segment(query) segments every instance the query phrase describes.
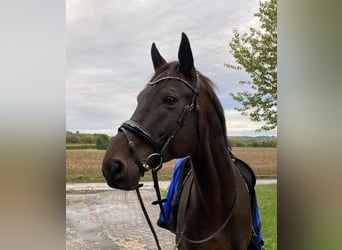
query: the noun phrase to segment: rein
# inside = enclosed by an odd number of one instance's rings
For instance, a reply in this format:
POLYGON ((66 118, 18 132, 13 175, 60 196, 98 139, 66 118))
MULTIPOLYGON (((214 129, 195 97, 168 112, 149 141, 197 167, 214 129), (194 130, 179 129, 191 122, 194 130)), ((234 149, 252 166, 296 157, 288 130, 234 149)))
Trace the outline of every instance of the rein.
MULTIPOLYGON (((177 125, 170 133, 163 145, 161 145, 155 141, 149 132, 145 130, 142 126, 133 120, 129 120, 125 122, 119 127, 119 131, 121 131, 126 139, 128 144, 129 150, 133 156, 136 164, 139 168, 140 175, 143 176, 145 171, 151 170, 153 179, 155 192, 156 192, 157 200, 152 202, 152 205, 159 205, 161 213, 166 222, 166 217, 163 204, 168 199, 161 199, 160 191, 157 172, 162 168, 163 159, 163 155, 170 143, 174 138, 179 130, 185 125, 191 114, 196 108, 197 114, 199 117, 199 107, 196 103, 197 98, 199 95, 199 81, 198 72, 196 72, 196 86, 194 87, 188 82, 182 78, 170 76, 160 78, 149 83, 150 86, 168 80, 173 80, 180 81, 193 91, 193 95, 191 104, 185 106, 177 121, 177 125), (127 130, 136 135, 142 138, 151 145, 155 152, 149 155, 145 160, 141 161, 137 153, 133 142, 128 135, 127 130)), ((177 235, 181 238, 176 245, 175 248, 179 245, 182 239, 183 239, 191 243, 203 243, 217 236, 226 226, 232 216, 236 201, 236 183, 234 183, 235 188, 233 204, 229 214, 226 220, 218 230, 209 236, 201 240, 193 240, 188 238, 183 235, 185 227, 185 223, 180 235, 177 235)), ((161 249, 158 238, 143 202, 139 189, 144 185, 140 183, 136 188, 137 196, 143 212, 155 240, 158 249, 161 249)), ((196 129, 199 135, 199 125, 197 121, 196 129)))

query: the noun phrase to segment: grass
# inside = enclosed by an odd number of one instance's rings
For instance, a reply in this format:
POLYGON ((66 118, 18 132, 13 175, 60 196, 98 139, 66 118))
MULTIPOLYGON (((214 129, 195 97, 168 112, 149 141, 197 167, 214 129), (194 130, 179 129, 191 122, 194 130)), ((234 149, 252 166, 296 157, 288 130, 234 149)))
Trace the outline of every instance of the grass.
POLYGON ((95 150, 96 148, 96 144, 66 144, 66 149, 69 150, 84 150, 91 149, 95 150))
POLYGON ((263 238, 266 250, 277 250, 277 184, 268 184, 266 185, 256 185, 256 190, 258 202, 259 210, 261 218, 263 238))
POLYGON ((70 175, 66 176, 66 182, 71 182, 75 183, 76 182, 80 183, 97 182, 104 182, 105 180, 102 174, 100 175, 70 175))

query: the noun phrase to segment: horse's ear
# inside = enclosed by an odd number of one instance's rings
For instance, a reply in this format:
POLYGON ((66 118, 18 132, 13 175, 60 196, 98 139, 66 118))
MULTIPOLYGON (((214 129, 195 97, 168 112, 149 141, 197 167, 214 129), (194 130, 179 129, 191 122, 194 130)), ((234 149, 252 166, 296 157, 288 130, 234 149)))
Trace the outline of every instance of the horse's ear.
POLYGON ((156 43, 153 43, 151 49, 151 54, 153 65, 155 70, 161 66, 166 63, 166 61, 160 54, 155 44, 156 43))
POLYGON ((192 71, 194 67, 194 65, 192 51, 191 49, 189 40, 185 33, 183 31, 181 41, 178 53, 178 56, 180 68, 179 67, 180 72, 184 74, 186 76, 190 76, 192 71))

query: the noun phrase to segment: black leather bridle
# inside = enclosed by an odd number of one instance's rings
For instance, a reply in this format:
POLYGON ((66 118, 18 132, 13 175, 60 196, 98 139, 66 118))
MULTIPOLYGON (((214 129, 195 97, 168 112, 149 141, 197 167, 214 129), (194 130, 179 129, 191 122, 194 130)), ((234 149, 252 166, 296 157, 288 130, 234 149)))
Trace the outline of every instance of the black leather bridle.
POLYGON ((184 126, 189 118, 192 112, 196 109, 197 113, 199 112, 199 107, 197 104, 197 98, 199 94, 199 83, 198 76, 196 73, 196 86, 194 87, 188 82, 183 79, 178 77, 172 76, 163 77, 149 83, 149 85, 153 85, 169 80, 173 80, 180 81, 192 90, 193 94, 191 104, 185 106, 177 121, 177 126, 170 132, 168 137, 162 145, 155 141, 149 132, 144 129, 141 125, 136 122, 132 120, 128 120, 119 127, 119 131, 123 132, 124 135, 128 143, 130 151, 133 155, 135 159, 135 162, 139 168, 141 176, 143 176, 145 171, 151 170, 158 171, 162 167, 162 163, 163 155, 172 140, 173 140, 180 128, 184 126), (155 152, 151 154, 144 160, 140 160, 135 149, 133 141, 129 138, 127 130, 143 139, 151 145, 155 152))
MULTIPOLYGON (((161 198, 157 172, 162 168, 163 159, 163 155, 170 143, 174 138, 179 130, 185 125, 191 114, 195 109, 197 113, 197 121, 196 126, 198 137, 199 135, 199 106, 197 103, 197 97, 199 96, 200 88, 198 71, 196 73, 196 85, 194 87, 187 81, 179 77, 171 76, 162 77, 147 84, 154 85, 168 80, 179 81, 192 90, 193 94, 191 103, 185 106, 177 121, 177 126, 170 132, 168 137, 162 145, 155 141, 149 132, 143 128, 140 124, 132 120, 128 120, 121 125, 118 130, 123 133, 128 144, 129 150, 133 156, 136 164, 139 168, 140 175, 144 177, 144 172, 151 170, 157 197, 156 201, 152 202, 153 205, 159 205, 161 213, 166 222, 166 215, 162 203, 168 200, 161 198), (129 137, 127 131, 129 131, 137 136, 138 136, 150 144, 154 150, 154 153, 150 154, 145 160, 141 160, 138 155, 133 142, 129 137)), ((139 189, 144 184, 139 184, 136 189, 136 192, 145 217, 157 244, 158 249, 161 249, 158 239, 150 219, 144 205, 139 189)))

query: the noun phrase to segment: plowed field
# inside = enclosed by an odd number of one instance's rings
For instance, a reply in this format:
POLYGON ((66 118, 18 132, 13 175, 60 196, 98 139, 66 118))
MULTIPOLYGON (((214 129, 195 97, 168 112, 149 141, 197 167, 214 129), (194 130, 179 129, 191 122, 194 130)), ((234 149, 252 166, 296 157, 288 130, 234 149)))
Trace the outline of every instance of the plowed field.
MULTIPOLYGON (((66 155, 66 172, 67 176, 97 176, 102 175, 101 168, 102 159, 105 153, 105 150, 67 150, 66 155)), ((257 177, 276 177, 277 173, 277 148, 253 148, 240 147, 236 148, 232 148, 235 155, 249 164, 253 169, 257 177)), ((171 176, 176 160, 173 160, 163 164, 163 168, 159 171, 159 175, 163 178, 167 178, 171 176)), ((149 177, 147 173, 147 180, 149 177)))

